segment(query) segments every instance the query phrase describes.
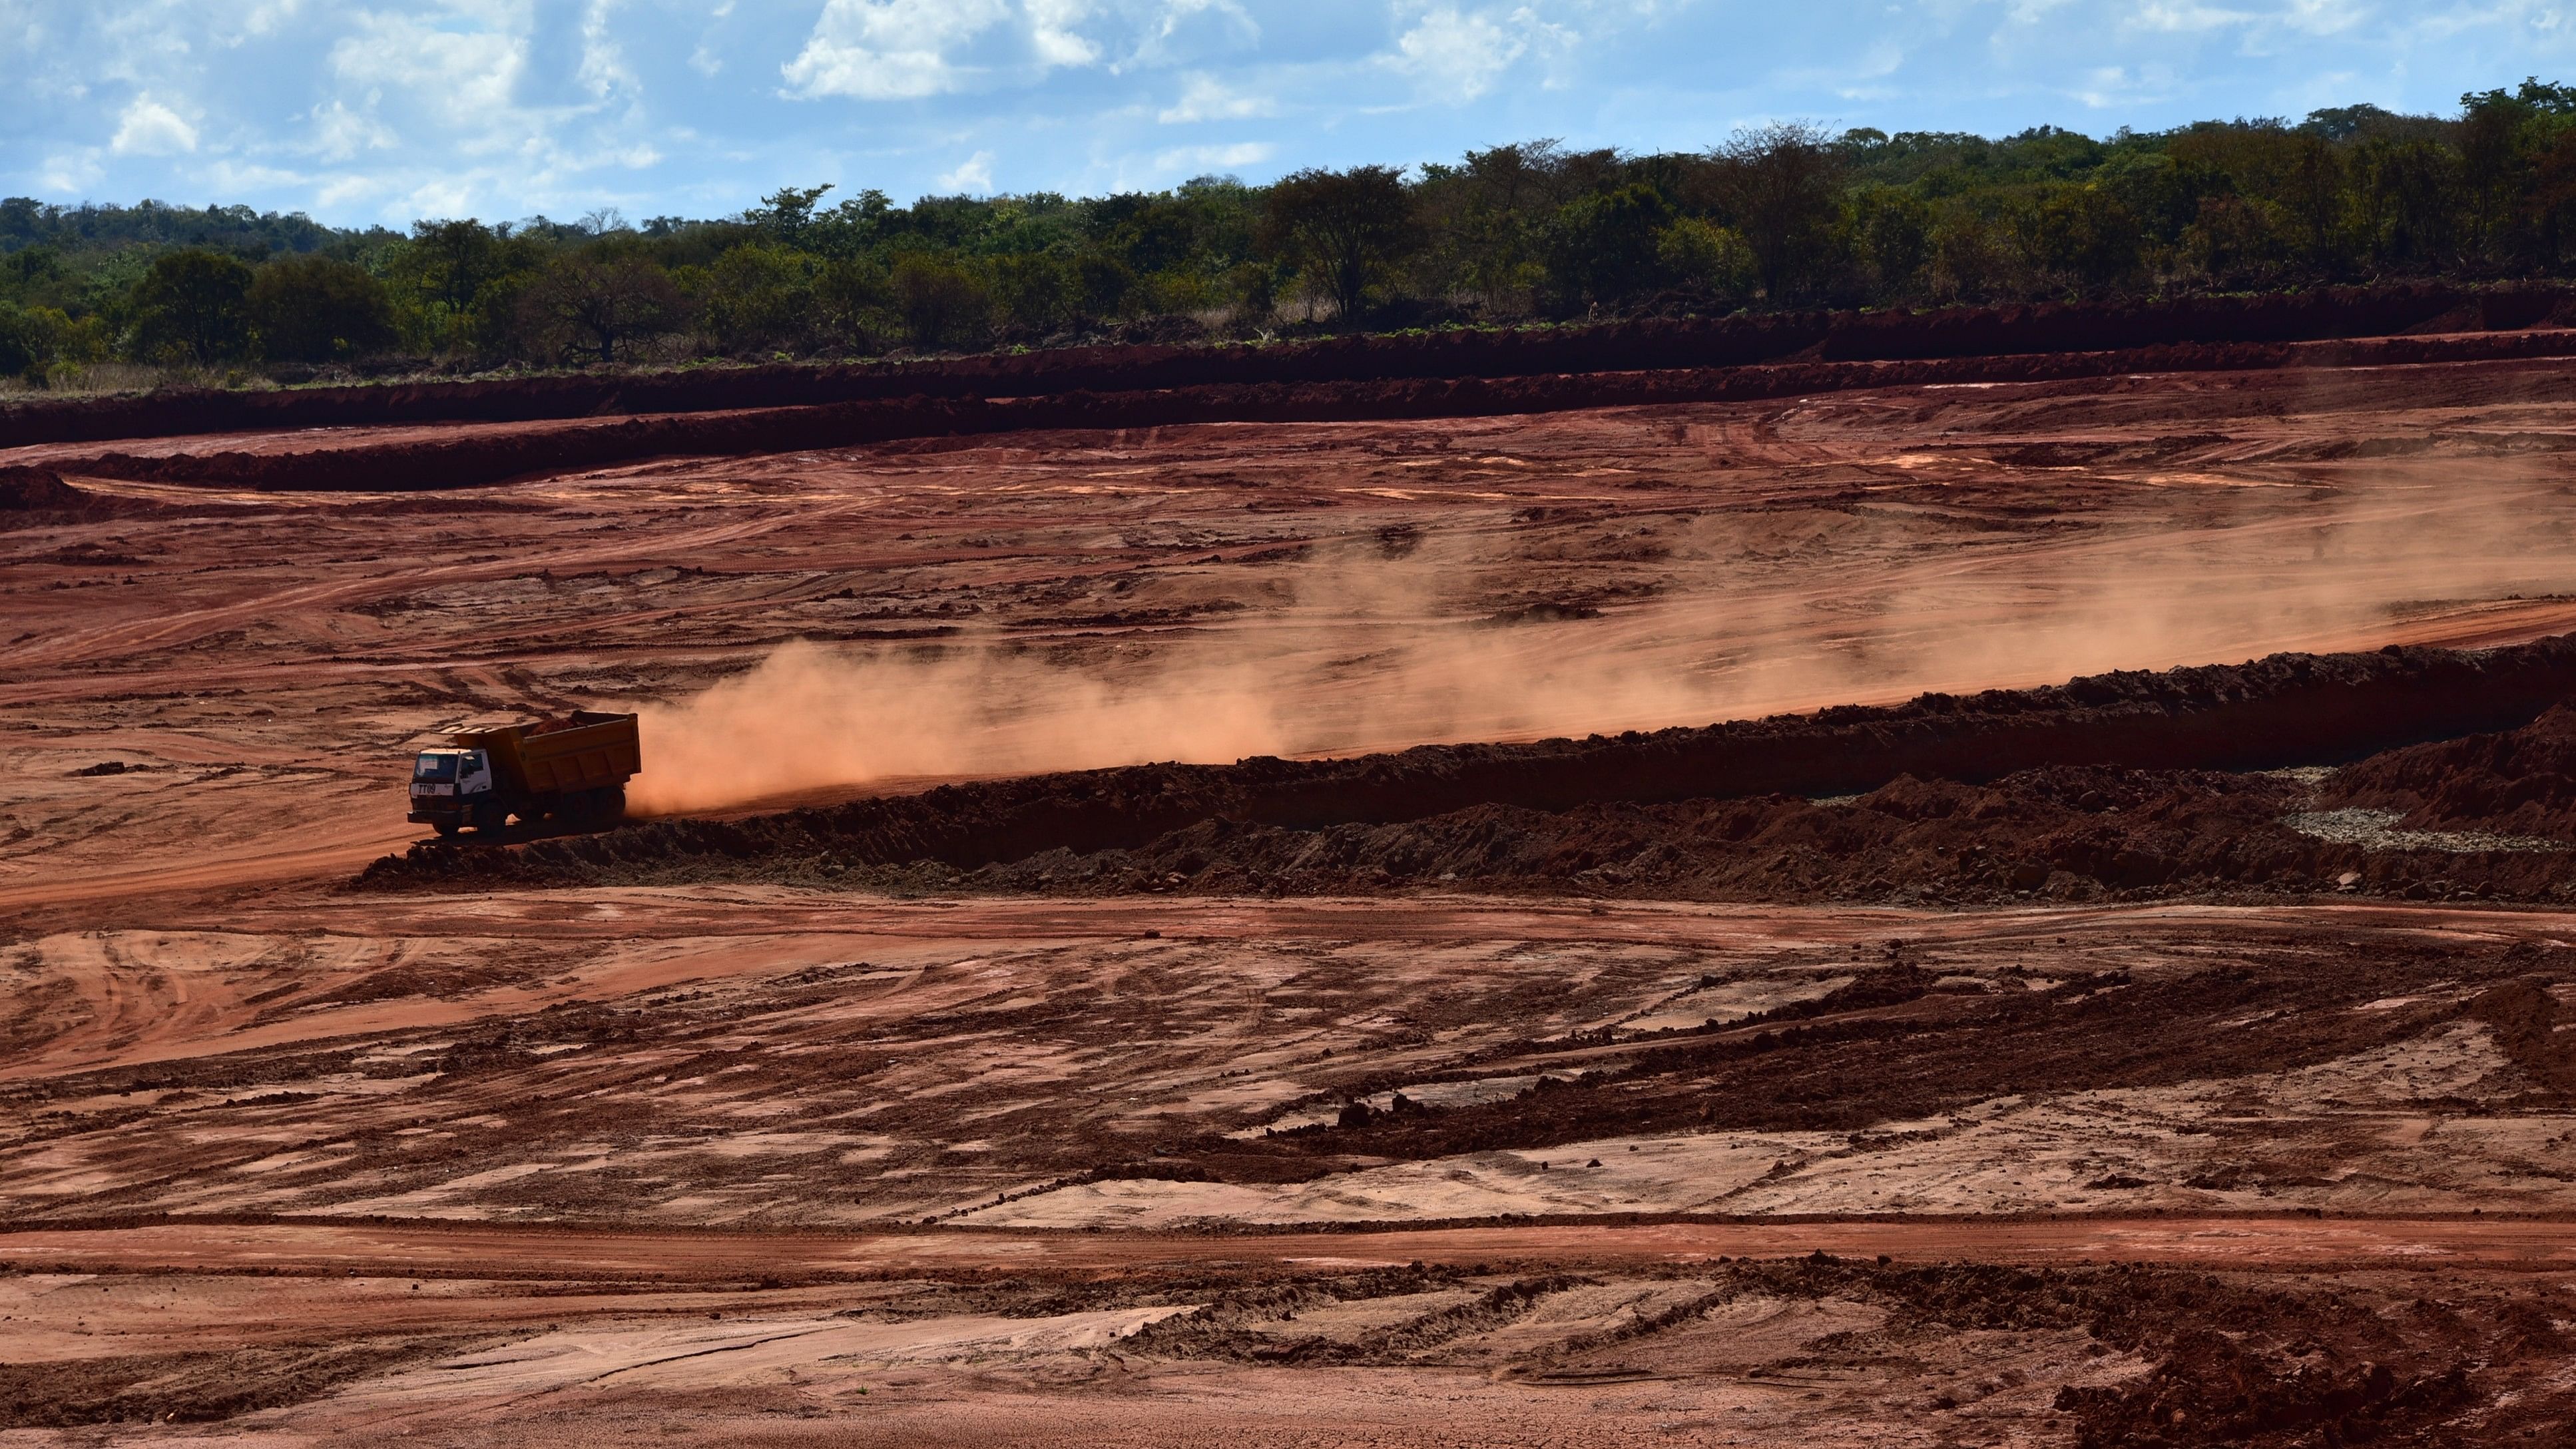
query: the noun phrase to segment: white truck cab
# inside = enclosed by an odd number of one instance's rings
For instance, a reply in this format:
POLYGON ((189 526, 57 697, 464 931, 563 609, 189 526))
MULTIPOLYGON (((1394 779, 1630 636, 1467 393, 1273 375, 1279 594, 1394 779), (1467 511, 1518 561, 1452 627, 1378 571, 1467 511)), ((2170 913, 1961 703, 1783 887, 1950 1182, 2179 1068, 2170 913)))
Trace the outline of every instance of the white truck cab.
POLYGON ((420 752, 417 758, 410 793, 414 800, 437 797, 466 797, 489 793, 493 787, 493 773, 487 753, 479 749, 433 749, 420 752))

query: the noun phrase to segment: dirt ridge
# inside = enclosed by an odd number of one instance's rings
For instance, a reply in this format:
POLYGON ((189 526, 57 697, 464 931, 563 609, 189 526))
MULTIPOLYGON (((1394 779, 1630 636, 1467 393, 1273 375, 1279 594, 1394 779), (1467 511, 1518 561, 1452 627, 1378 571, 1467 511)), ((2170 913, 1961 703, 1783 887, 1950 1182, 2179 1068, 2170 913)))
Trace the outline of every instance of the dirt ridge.
POLYGON ((2479 652, 2396 647, 2358 655, 2281 654, 2239 665, 2096 675, 2041 689, 1927 696, 1893 707, 1837 707, 1818 714, 1519 745, 1442 745, 1340 760, 1247 759, 1231 765, 1147 765, 1000 780, 729 821, 673 820, 501 849, 427 841, 371 865, 360 880, 371 887, 595 878, 599 868, 828 856, 863 866, 928 860, 963 870, 1055 851, 1133 849, 1208 819, 1301 829, 1414 820, 1490 805, 1554 812, 1609 802, 1647 803, 1764 795, 1833 796, 1874 790, 1905 776, 1975 783, 2048 766, 2107 765, 2149 769, 2239 770, 2343 762, 2397 746, 2521 726, 2576 692, 2576 635, 2479 652))
POLYGON ((275 391, 169 390, 143 396, 21 403, 0 411, 0 447, 297 427, 345 427, 443 421, 526 421, 620 413, 672 413, 918 397, 959 398, 1237 384, 1379 381, 1738 366, 1807 356, 1826 361, 1905 360, 2134 348, 2176 343, 2276 343, 2391 334, 2438 323, 2464 331, 2520 328, 2563 318, 2575 304, 2564 288, 2401 284, 2260 295, 1877 312, 1812 312, 1683 319, 1650 318, 1589 326, 1342 336, 1286 344, 1195 346, 1112 345, 876 363, 701 368, 649 374, 612 374, 307 388, 275 391))
POLYGON ((927 395, 726 412, 627 417, 421 441, 365 443, 276 452, 229 450, 140 456, 120 450, 50 461, 63 474, 272 491, 413 491, 486 485, 528 476, 668 457, 774 453, 1031 431, 1111 431, 1226 423, 1325 423, 1496 416, 1614 407, 1754 401, 1838 391, 1942 384, 2067 381, 2141 372, 2262 370, 2527 360, 2576 354, 2576 328, 2481 335, 2292 343, 2177 344, 2118 351, 2033 353, 1926 360, 1828 361, 1689 369, 1322 382, 1215 383, 1159 389, 991 397, 927 395))

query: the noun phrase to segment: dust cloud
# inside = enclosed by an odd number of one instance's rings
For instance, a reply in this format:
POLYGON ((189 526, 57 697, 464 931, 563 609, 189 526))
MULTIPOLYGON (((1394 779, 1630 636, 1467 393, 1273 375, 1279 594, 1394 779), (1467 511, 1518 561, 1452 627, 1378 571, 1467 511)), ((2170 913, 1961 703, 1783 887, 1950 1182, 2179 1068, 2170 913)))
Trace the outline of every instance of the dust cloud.
POLYGON ((2179 529, 2065 529, 2061 542, 1966 531, 1866 537, 1867 523, 1784 550, 1759 518, 1717 513, 1674 524, 1657 595, 1589 618, 1498 625, 1483 617, 1531 573, 1528 561, 1432 544, 1401 560, 1356 548, 1295 569, 1282 601, 1163 638, 1087 642, 1081 655, 995 637, 916 652, 854 651, 796 642, 696 696, 644 710, 647 771, 634 785, 639 814, 705 810, 837 787, 1179 760, 1359 753, 1438 741, 1526 739, 1655 728, 1948 692, 2050 684, 2084 672, 2243 660, 2273 651, 2366 648, 2408 636, 2408 621, 2490 600, 2576 591, 2575 509, 2535 490, 2461 487, 2456 480, 2398 477, 2331 496, 2174 480, 2210 493, 2199 523, 2179 529))

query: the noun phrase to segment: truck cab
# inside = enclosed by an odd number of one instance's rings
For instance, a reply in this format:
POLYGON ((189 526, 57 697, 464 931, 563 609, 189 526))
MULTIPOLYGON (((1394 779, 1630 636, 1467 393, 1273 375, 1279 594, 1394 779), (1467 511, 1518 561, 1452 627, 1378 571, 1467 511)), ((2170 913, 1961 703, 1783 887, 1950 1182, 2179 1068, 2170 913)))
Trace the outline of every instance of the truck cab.
POLYGON ((441 748, 421 751, 416 759, 410 791, 412 809, 408 818, 415 823, 429 823, 442 835, 452 834, 465 825, 492 829, 503 823, 495 792, 495 776, 487 750, 466 748, 441 748))

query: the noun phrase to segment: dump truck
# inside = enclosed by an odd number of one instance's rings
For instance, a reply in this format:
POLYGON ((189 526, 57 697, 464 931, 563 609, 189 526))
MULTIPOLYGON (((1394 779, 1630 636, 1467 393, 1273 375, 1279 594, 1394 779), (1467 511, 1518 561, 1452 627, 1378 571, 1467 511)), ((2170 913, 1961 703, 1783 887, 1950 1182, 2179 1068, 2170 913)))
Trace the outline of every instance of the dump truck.
POLYGON ((576 828, 606 828, 624 817, 626 781, 641 770, 637 715, 579 710, 568 716, 503 727, 451 732, 440 745, 417 754, 410 786, 410 822, 429 824, 443 837, 470 827, 480 834, 498 833, 512 818, 576 828))

